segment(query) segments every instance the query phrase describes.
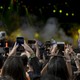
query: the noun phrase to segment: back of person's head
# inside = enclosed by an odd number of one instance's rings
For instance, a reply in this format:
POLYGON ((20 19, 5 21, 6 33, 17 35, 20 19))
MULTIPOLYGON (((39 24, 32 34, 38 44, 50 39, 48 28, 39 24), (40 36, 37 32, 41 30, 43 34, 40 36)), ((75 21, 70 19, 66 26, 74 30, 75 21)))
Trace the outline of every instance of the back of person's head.
POLYGON ((39 61, 37 57, 35 57, 31 58, 31 60, 29 61, 29 65, 32 67, 35 74, 40 74, 40 65, 39 61))
POLYGON ((14 80, 11 76, 5 75, 7 76, 2 76, 1 75, 0 80, 14 80))
POLYGON ((76 74, 75 73, 74 80, 80 80, 80 73, 76 74))
POLYGON ((28 57, 26 55, 22 55, 21 58, 24 66, 27 66, 28 61, 28 57))
POLYGON ((66 63, 63 57, 61 56, 54 56, 49 63, 47 70, 47 72, 48 74, 56 76, 62 78, 60 79, 68 80, 69 78, 69 74, 67 68, 66 63))
POLYGON ((64 80, 66 79, 62 79, 56 76, 47 74, 43 76, 42 76, 40 80, 64 80))
POLYGON ((2 55, 0 55, 0 69, 1 69, 3 65, 3 61, 4 59, 2 55))
POLYGON ((5 62, 4 63, 2 70, 2 74, 1 75, 3 76, 8 75, 12 77, 16 80, 26 80, 26 76, 23 65, 22 61, 20 57, 21 56, 12 56, 8 58, 7 58, 5 62))

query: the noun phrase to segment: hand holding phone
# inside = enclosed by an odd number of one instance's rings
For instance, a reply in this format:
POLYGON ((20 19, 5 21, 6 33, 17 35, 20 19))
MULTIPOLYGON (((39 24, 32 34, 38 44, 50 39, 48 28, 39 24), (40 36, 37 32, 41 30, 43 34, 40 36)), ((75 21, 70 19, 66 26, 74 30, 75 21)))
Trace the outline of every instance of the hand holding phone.
POLYGON ((57 46, 60 51, 64 51, 65 47, 65 42, 57 42, 57 46))
POLYGON ((17 44, 21 46, 23 43, 24 45, 24 37, 17 37, 16 40, 17 44))

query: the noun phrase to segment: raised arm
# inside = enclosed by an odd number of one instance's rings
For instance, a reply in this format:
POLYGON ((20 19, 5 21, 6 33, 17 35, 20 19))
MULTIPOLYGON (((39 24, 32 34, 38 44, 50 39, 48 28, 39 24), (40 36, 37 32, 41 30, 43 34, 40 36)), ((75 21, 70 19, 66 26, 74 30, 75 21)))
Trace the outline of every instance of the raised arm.
POLYGON ((36 56, 39 60, 40 58, 40 54, 38 42, 36 41, 37 42, 33 45, 35 45, 36 52, 36 56))
POLYGON ((70 50, 68 45, 64 52, 64 56, 66 57, 66 63, 68 71, 70 76, 70 80, 72 80, 72 72, 71 59, 69 53, 70 50))
POLYGON ((18 45, 16 43, 16 41, 11 51, 9 52, 8 57, 16 54, 16 50, 18 47, 18 45))

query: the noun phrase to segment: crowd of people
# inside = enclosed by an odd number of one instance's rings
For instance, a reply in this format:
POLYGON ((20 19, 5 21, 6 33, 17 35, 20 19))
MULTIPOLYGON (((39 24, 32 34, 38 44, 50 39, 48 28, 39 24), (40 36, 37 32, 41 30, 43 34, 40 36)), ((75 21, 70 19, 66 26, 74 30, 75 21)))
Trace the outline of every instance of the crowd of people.
POLYGON ((22 42, 18 44, 17 40, 16 42, 15 40, 14 46, 9 50, 10 51, 3 54, 3 53, 1 54, 0 52, 0 80, 79 80, 80 78, 80 57, 79 53, 75 52, 73 48, 73 46, 74 45, 63 42, 51 41, 46 41, 46 42, 41 44, 41 43, 38 42, 38 40, 33 40, 32 39, 33 43, 28 43, 25 39, 22 44, 22 42))

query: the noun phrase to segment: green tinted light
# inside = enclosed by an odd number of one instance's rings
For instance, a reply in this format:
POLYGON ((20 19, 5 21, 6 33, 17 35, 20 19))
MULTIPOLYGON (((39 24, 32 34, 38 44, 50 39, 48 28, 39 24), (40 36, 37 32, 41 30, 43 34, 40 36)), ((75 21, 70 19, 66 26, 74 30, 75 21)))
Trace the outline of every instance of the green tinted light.
POLYGON ((2 10, 3 8, 3 6, 0 7, 2 10))
POLYGON ((11 9, 9 6, 8 9, 11 9))
POLYGON ((62 13, 62 10, 59 10, 60 13, 62 13))
POLYGON ((66 13, 66 17, 67 16, 70 14, 66 13))
POLYGON ((54 14, 56 11, 57 10, 53 10, 54 14))
POLYGON ((74 16, 74 13, 72 13, 72 16, 74 16))

